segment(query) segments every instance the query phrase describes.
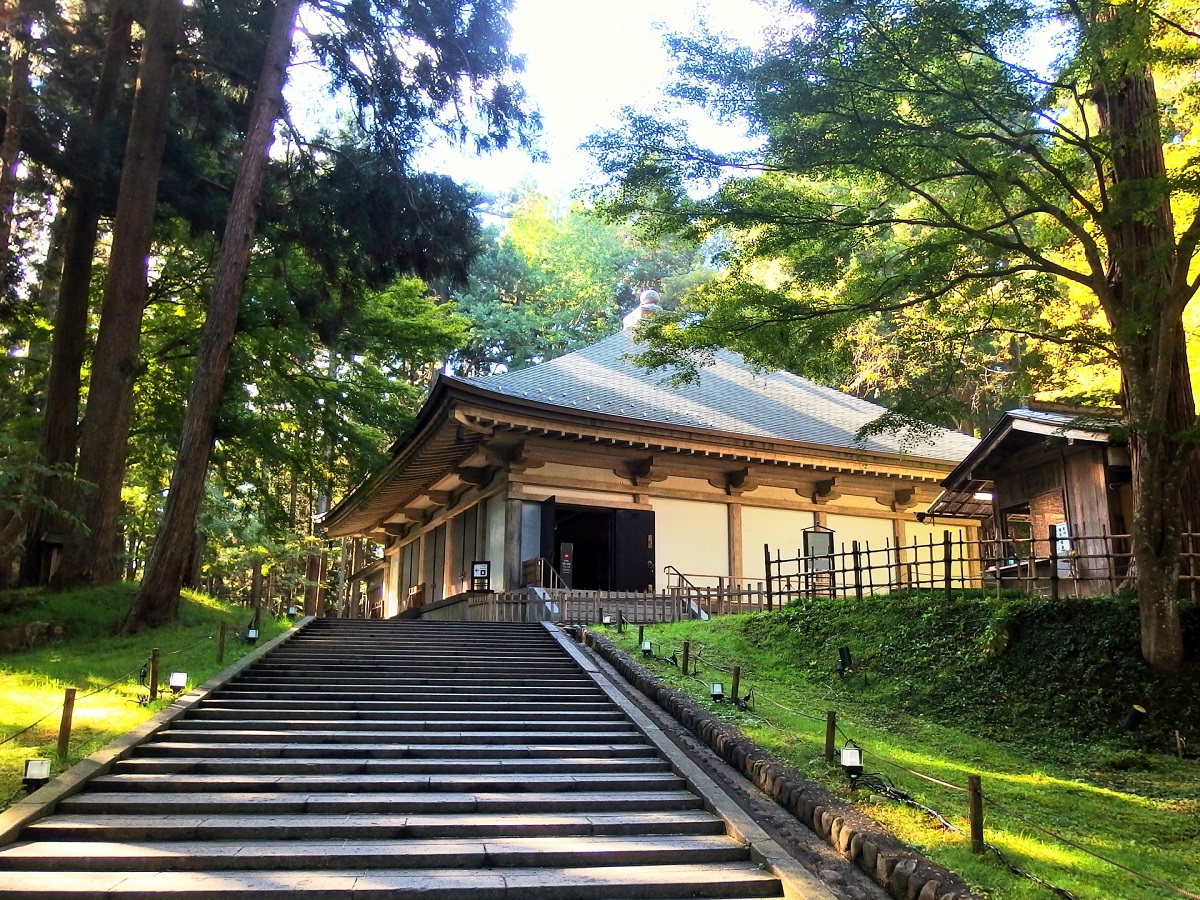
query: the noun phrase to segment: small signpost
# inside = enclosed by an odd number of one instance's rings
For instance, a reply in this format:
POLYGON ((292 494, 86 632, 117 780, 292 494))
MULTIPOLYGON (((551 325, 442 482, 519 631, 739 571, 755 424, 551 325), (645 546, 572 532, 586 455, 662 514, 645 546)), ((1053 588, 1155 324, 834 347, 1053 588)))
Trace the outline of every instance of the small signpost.
POLYGON ((491 565, 490 561, 473 561, 471 564, 471 590, 476 591, 487 592, 491 590, 490 577, 491 565))

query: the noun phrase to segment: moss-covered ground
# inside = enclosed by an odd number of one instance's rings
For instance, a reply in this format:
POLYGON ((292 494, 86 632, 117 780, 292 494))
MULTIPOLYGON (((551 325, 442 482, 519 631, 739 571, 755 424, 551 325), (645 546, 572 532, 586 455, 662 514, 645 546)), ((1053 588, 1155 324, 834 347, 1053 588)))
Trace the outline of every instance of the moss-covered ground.
MULTIPOLYGON (((1001 900, 1056 897, 1052 888, 1015 874, 993 854, 973 855, 967 838, 919 811, 862 788, 852 792, 840 769, 824 759, 826 711, 837 710, 839 747, 850 738, 866 749, 866 767, 966 832, 966 795, 923 779, 916 772, 964 788, 969 773, 982 775, 987 840, 1019 867, 1083 900, 1148 900, 1182 895, 1090 855, 1067 841, 1193 895, 1200 895, 1200 724, 1200 610, 1184 608, 1189 663, 1184 672, 1166 677, 1150 670, 1139 657, 1137 604, 1126 598, 1052 602, 1042 599, 977 594, 953 597, 913 594, 872 599, 818 598, 770 613, 646 627, 656 657, 642 661, 667 681, 707 699, 711 681, 721 681, 729 693, 732 666, 741 667, 741 696, 753 687, 752 709, 740 712, 727 701, 711 705, 759 744, 864 809, 903 839, 967 878, 981 894, 1001 900), (1139 736, 1124 730, 1125 711, 1135 702, 1149 710, 1139 736), (667 659, 679 656, 686 639, 695 671, 685 675, 667 659), (854 666, 843 678, 836 670, 841 645, 849 648, 854 666), (1175 732, 1188 743, 1179 758, 1175 732)), ((610 637, 637 656, 637 628, 610 637)))
MULTIPOLYGON (((173 625, 130 636, 115 636, 115 629, 133 601, 134 585, 118 584, 106 588, 59 593, 32 590, 0 593, 0 629, 37 621, 65 623, 66 638, 34 649, 0 655, 0 742, 0 810, 22 796, 21 778, 25 759, 38 756, 52 759, 55 773, 81 760, 172 702, 165 686, 170 672, 185 672, 190 690, 253 649, 243 638, 252 614, 245 606, 227 605, 204 595, 186 592, 181 600, 179 618, 173 625), (65 688, 77 689, 69 753, 65 761, 57 758, 58 736, 65 688), (140 672, 154 647, 160 650, 161 698, 150 703, 140 672), (224 662, 217 662, 217 633, 222 621, 228 626, 224 662)), ((286 629, 290 623, 264 617, 260 623, 260 643, 269 640, 286 629)))

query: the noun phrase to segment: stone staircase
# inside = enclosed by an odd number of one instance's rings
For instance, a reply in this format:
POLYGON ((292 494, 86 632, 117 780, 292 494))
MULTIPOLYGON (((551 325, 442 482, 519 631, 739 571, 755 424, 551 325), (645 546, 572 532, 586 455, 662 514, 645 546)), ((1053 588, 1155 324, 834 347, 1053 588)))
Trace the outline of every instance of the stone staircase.
POLYGON ((136 752, 25 830, 21 841, 0 849, 0 898, 105 898, 282 896, 448 900, 617 898, 763 898, 783 895, 781 881, 760 868, 644 735, 543 625, 318 619, 138 748, 136 752))

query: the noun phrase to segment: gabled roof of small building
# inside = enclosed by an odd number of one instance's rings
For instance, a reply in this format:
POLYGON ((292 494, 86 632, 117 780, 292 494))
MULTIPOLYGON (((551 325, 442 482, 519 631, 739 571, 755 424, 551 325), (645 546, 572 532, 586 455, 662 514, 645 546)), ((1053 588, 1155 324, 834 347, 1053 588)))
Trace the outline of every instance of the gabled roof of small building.
POLYGON ((982 518, 992 515, 991 498, 981 499, 980 494, 988 495, 992 488, 992 469, 1006 456, 1036 444, 1054 441, 1109 443, 1111 430, 1119 421, 1119 414, 1114 410, 1091 407, 1075 407, 1052 404, 1041 404, 1007 410, 998 422, 941 483, 945 488, 925 515, 938 516, 964 516, 982 518))
POLYGON ((466 380, 472 384, 501 395, 589 412, 687 428, 864 451, 889 453, 956 462, 976 448, 976 439, 948 429, 932 428, 928 434, 889 432, 856 439, 859 430, 885 413, 885 408, 787 372, 758 370, 736 353, 718 350, 711 365, 700 367, 696 381, 671 385, 672 371, 645 369, 631 360, 640 351, 628 329, 572 353, 525 369, 466 380))

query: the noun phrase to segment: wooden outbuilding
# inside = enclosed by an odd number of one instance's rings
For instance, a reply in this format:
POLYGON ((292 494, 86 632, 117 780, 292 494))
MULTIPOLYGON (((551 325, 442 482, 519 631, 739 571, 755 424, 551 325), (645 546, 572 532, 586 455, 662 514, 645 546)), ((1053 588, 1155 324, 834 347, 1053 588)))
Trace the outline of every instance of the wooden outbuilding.
POLYGON ((929 522, 945 516, 979 516, 1003 548, 996 573, 1003 580, 1032 567, 1045 576, 1052 559, 1060 577, 1074 579, 1085 594, 1109 589, 1124 574, 1132 515, 1131 468, 1127 450, 1109 436, 1118 422, 1116 412, 1046 404, 1031 405, 1009 411, 943 482, 944 490, 922 518, 929 522))

